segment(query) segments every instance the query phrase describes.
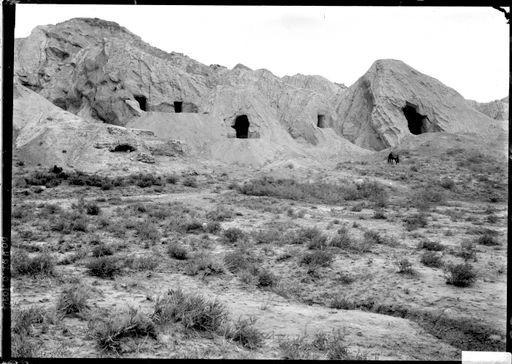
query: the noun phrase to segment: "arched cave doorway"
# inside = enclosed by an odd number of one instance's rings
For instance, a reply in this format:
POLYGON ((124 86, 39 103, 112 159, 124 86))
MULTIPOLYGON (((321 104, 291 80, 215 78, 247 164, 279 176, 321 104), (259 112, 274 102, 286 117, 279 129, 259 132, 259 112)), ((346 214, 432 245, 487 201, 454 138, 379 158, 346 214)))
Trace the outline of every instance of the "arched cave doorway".
POLYGON ((147 100, 145 96, 137 95, 138 96, 134 96, 135 100, 139 103, 139 108, 144 111, 146 111, 147 105, 147 100))
POLYGON ((180 113, 182 112, 183 102, 181 101, 175 101, 174 103, 174 107, 175 113, 180 113))
POLYGON ((325 128, 326 127, 325 122, 325 115, 319 114, 318 113, 317 122, 317 127, 321 128, 325 128))
POLYGON ((411 133, 417 135, 421 134, 426 132, 427 127, 426 123, 427 121, 427 116, 419 114, 417 111, 417 106, 414 105, 407 102, 406 106, 402 108, 402 110, 408 122, 408 127, 411 133))
POLYGON ((236 138, 248 138, 249 130, 249 126, 250 124, 247 115, 240 115, 235 118, 235 123, 232 127, 236 130, 236 138))

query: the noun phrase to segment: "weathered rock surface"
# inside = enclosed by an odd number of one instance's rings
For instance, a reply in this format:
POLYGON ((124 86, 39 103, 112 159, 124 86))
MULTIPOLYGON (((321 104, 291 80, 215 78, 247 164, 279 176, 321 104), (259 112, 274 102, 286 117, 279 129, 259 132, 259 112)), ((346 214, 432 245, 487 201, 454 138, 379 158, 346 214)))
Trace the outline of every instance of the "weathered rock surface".
POLYGON ((467 100, 468 104, 475 109, 495 120, 508 120, 509 114, 509 107, 508 96, 500 100, 496 100, 486 103, 482 103, 472 100, 467 100))
POLYGON ((38 94, 16 83, 14 89, 14 109, 13 126, 15 138, 13 143, 19 156, 24 160, 30 163, 51 166, 56 165, 67 168, 74 168, 85 171, 92 171, 107 170, 121 165, 128 166, 135 171, 144 164, 155 162, 152 152, 159 145, 165 148, 165 143, 155 137, 150 131, 134 130, 112 125, 88 122, 73 114, 57 107, 38 94))
POLYGON ((502 132, 502 128, 493 124, 493 120, 470 107, 462 96, 453 89, 448 87, 437 80, 421 73, 402 62, 397 60, 377 60, 371 67, 356 83, 347 89, 336 110, 339 116, 339 124, 335 126, 341 129, 341 133, 351 141, 363 147, 378 150, 397 145, 404 136, 411 134, 411 126, 404 114, 403 108, 409 105, 416 113, 421 115, 417 133, 442 131, 453 132, 471 132, 484 135, 494 134, 502 132))
MULTIPOLYGON (((408 105, 426 118, 420 128, 422 132, 438 131, 488 133, 503 132, 499 124, 485 131, 491 119, 474 109, 454 90, 398 61, 384 60, 375 62, 368 72, 349 88, 319 76, 294 75, 281 78, 264 69, 254 70, 240 64, 231 69, 218 65, 205 66, 180 53, 167 53, 151 46, 118 24, 98 19, 76 18, 59 24, 36 27, 28 38, 16 40, 14 76, 22 84, 67 112, 58 121, 76 120, 76 133, 83 124, 85 129, 98 128, 93 147, 94 153, 102 151, 113 154, 119 149, 128 149, 127 154, 135 153, 134 162, 158 163, 158 157, 176 157, 191 153, 229 163, 236 162, 260 165, 293 157, 320 159, 346 158, 348 154, 367 154, 363 148, 378 150, 397 145, 404 136, 411 134, 402 108, 408 105), (112 129, 102 124, 128 126, 150 132, 121 129, 135 149, 118 144, 111 136, 112 129), (247 139, 237 139, 236 118, 246 115, 248 122, 247 139)), ((34 124, 33 115, 24 114, 17 122, 34 124)), ((20 141, 29 138, 29 128, 22 133, 20 141)))

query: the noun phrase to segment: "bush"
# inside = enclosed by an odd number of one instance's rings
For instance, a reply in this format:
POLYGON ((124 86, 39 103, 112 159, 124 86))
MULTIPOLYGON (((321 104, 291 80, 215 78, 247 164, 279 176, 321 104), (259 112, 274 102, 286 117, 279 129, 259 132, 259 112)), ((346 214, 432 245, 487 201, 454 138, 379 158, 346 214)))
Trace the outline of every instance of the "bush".
POLYGON ((347 350, 347 346, 345 343, 344 333, 343 335, 340 330, 336 330, 333 334, 329 339, 327 343, 327 358, 330 360, 342 360, 353 359, 349 355, 347 350))
POLYGON ((158 228, 155 224, 148 220, 146 220, 137 224, 136 223, 135 230, 136 230, 139 237, 143 240, 145 240, 154 243, 160 239, 161 238, 161 234, 158 228))
POLYGON ((279 231, 275 229, 270 229, 266 230, 259 230, 253 234, 253 237, 256 244, 270 244, 277 243, 280 241, 281 235, 280 231, 279 231))
POLYGON ((114 256, 102 256, 100 257, 91 259, 86 266, 90 275, 96 276, 102 278, 113 278, 116 274, 120 273, 121 269, 118 263, 118 258, 114 256))
POLYGON ((420 210, 428 210, 430 207, 444 203, 446 197, 444 193, 440 190, 432 187, 425 187, 427 188, 422 188, 416 191, 413 195, 411 199, 412 205, 416 207, 420 210))
POLYGON ((467 287, 472 285, 476 280, 477 275, 473 268, 468 262, 461 264, 446 264, 445 269, 446 283, 449 284, 460 287, 467 287))
POLYGON ((162 297, 157 298, 152 316, 156 323, 161 325, 173 322, 180 322, 185 328, 210 332, 215 332, 227 322, 228 316, 226 307, 219 300, 209 300, 200 295, 188 294, 184 293, 181 289, 176 290, 170 290, 162 297))
POLYGON ((312 246, 313 248, 319 246, 325 246, 327 239, 318 228, 314 227, 312 228, 308 227, 306 228, 301 228, 295 231, 289 231, 284 237, 285 242, 288 244, 308 244, 308 246, 312 246))
POLYGON ((448 178, 443 178, 440 183, 440 186, 445 189, 452 190, 455 188, 455 183, 452 179, 448 178))
POLYGON ((414 271, 412 267, 412 263, 407 259, 405 258, 403 258, 396 261, 395 260, 395 264, 398 268, 398 273, 409 274, 414 274, 414 271))
POLYGON ((173 242, 174 243, 170 243, 167 249, 167 254, 168 252, 169 256, 178 260, 184 260, 188 259, 188 253, 187 249, 183 246, 177 243, 173 242))
POLYGON ((215 221, 216 222, 208 222, 206 226, 206 232, 210 233, 211 234, 215 234, 219 232, 222 228, 220 223, 215 221))
POLYGON ((303 255, 300 261, 301 264, 305 264, 311 266, 321 266, 326 267, 330 265, 334 259, 331 254, 323 250, 318 250, 310 253, 308 252, 303 255))
POLYGON ((419 213, 405 218, 402 220, 405 222, 405 226, 408 231, 410 231, 427 226, 428 222, 427 221, 427 216, 423 213, 419 213))
POLYGON ((434 268, 438 268, 442 267, 444 263, 443 262, 441 256, 437 255, 436 253, 431 251, 426 251, 421 257, 421 263, 428 267, 434 268))
POLYGON ((477 262, 476 247, 472 242, 468 241, 463 241, 460 245, 460 249, 456 254, 456 256, 458 256, 462 258, 466 261, 472 260, 477 262))
POLYGON ((337 309, 340 309, 351 310, 356 308, 356 304, 352 301, 348 299, 344 298, 346 297, 337 296, 330 302, 329 307, 337 309))
POLYGON ((374 211, 374 213, 373 218, 376 219, 387 219, 387 218, 383 209, 378 209, 374 211))
POLYGON ((57 305, 57 311, 63 316, 74 315, 83 313, 89 308, 87 304, 88 294, 87 289, 81 284, 77 284, 64 289, 61 293, 58 300, 57 305))
POLYGON ((309 343, 305 341, 306 337, 304 336, 299 336, 293 339, 279 340, 279 348, 281 351, 283 359, 298 360, 304 360, 313 359, 313 355, 312 351, 313 347, 309 343))
POLYGON ((247 348, 252 350, 262 346, 265 336, 263 333, 254 327, 256 320, 254 317, 247 319, 243 319, 239 318, 235 323, 230 325, 226 331, 225 337, 238 343, 247 348))
POLYGON ((93 203, 89 203, 85 205, 86 213, 89 215, 99 215, 99 214, 101 210, 100 208, 97 204, 93 203))
POLYGON ((257 279, 257 286, 260 287, 271 287, 277 284, 277 278, 272 272, 262 269, 261 269, 258 274, 257 279))
POLYGON ((166 182, 172 184, 176 184, 178 182, 179 178, 176 174, 171 174, 173 175, 168 175, 166 178, 166 182))
POLYGON ((196 220, 192 220, 185 223, 184 222, 183 228, 186 233, 196 233, 196 234, 204 232, 203 225, 200 221, 196 220))
POLYGON ((331 246, 343 249, 351 249, 351 248, 353 244, 352 240, 349 235, 347 229, 343 228, 341 228, 340 230, 339 228, 337 235, 334 236, 331 240, 329 244, 331 246))
POLYGON ((215 221, 224 221, 232 219, 234 215, 233 211, 222 205, 220 205, 215 208, 215 209, 210 211, 206 214, 206 218, 215 221))
POLYGON ((224 259, 224 263, 226 267, 230 272, 234 273, 251 268, 255 262, 255 258, 248 252, 241 249, 237 249, 233 251, 226 253, 224 259))
POLYGON ((423 240, 425 241, 420 242, 418 246, 421 249, 423 249, 431 251, 443 251, 445 248, 445 246, 438 242, 431 241, 427 240, 423 240))
POLYGON ((127 313, 122 314, 118 314, 104 322, 99 319, 89 322, 89 328, 99 348, 103 351, 120 353, 121 349, 121 343, 123 339, 133 337, 131 338, 149 337, 153 339, 157 338, 156 328, 152 320, 138 310, 133 308, 129 308, 127 313))
POLYGON ((125 259, 125 265, 130 268, 139 271, 152 270, 156 268, 158 266, 159 262, 157 258, 150 256, 135 256, 137 257, 132 257, 125 259))
POLYGON ((93 257, 97 257, 113 255, 113 253, 112 248, 102 243, 99 243, 101 244, 95 246, 92 250, 92 255, 93 257))
POLYGON ((245 234, 241 229, 237 228, 230 228, 225 230, 223 236, 224 236, 224 240, 229 243, 234 243, 247 237, 246 236, 245 234))
POLYGON ((211 257, 208 253, 202 252, 193 256, 189 261, 185 268, 185 273, 192 276, 202 273, 203 276, 224 274, 224 268, 222 264, 211 257))
POLYGON ((195 177, 191 176, 187 176, 183 181, 183 185, 186 186, 196 188, 198 185, 195 177))
POLYGON ((481 245, 488 246, 496 246, 500 245, 500 244, 494 236, 490 234, 485 234, 476 239, 476 243, 481 245))
POLYGON ((364 237, 363 235, 364 241, 365 243, 371 246, 371 245, 378 244, 383 244, 386 242, 384 238, 377 232, 372 230, 368 230, 364 232, 364 237))
POLYGON ((47 252, 40 253, 33 256, 34 257, 29 257, 26 251, 22 250, 17 250, 13 252, 11 260, 11 266, 12 272, 14 276, 21 275, 27 275, 34 276, 39 275, 54 276, 54 271, 55 263, 51 255, 47 252))

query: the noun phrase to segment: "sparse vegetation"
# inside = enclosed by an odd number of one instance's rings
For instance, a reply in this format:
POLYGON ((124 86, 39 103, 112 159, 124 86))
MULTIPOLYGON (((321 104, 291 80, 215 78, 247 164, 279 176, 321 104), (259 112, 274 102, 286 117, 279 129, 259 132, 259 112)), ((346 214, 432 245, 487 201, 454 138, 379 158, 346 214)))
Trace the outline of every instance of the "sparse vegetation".
POLYGON ((29 256, 27 252, 23 250, 14 250, 11 258, 12 274, 15 276, 21 275, 38 276, 50 276, 54 275, 55 261, 48 251, 29 256))
POLYGON ((262 346, 265 336, 261 331, 254 327, 256 320, 253 316, 249 318, 245 319, 240 318, 235 322, 229 325, 225 333, 225 337, 238 343, 244 347, 252 350, 262 346))
POLYGON ((101 256, 96 258, 92 258, 86 265, 89 275, 96 276, 102 278, 113 278, 115 275, 120 273, 121 269, 117 256, 101 256))
POLYGON ((166 294, 161 297, 157 298, 152 316, 156 323, 160 325, 175 322, 180 322, 185 328, 202 331, 215 332, 226 324, 228 317, 227 309, 220 301, 207 299, 200 295, 189 294, 185 293, 180 289, 176 290, 169 290, 166 294))
POLYGON ((443 262, 441 256, 431 251, 427 251, 422 254, 421 259, 421 263, 428 267, 435 268, 439 268, 443 266, 443 262))
POLYGON ((476 280, 477 276, 474 270, 473 266, 466 262, 462 264, 457 264, 449 263, 445 265, 445 269, 446 283, 452 285, 460 287, 468 287, 472 285, 476 280))

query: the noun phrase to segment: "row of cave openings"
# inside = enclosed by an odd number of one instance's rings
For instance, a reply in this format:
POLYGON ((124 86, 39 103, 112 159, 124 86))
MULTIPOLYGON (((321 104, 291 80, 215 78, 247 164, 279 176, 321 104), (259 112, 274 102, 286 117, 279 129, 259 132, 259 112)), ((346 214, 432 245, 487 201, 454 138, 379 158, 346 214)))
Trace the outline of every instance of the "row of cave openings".
MULTIPOLYGON (((137 95, 139 96, 134 96, 135 100, 139 103, 139 108, 144 111, 148 111, 147 108, 147 98, 144 96, 137 95)), ((182 113, 183 111, 183 101, 174 101, 173 105, 174 107, 174 112, 177 113, 182 113)))

